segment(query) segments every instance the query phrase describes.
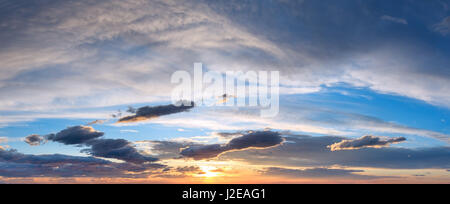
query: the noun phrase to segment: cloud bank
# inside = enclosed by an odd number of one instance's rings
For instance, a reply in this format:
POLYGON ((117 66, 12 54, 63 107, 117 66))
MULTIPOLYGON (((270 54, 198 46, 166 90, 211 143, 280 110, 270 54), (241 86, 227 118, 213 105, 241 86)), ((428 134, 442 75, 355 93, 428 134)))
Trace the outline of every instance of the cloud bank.
POLYGON ((188 149, 192 148, 192 156, 197 156, 199 160, 205 158, 207 159, 223 161, 232 160, 237 160, 256 165, 266 165, 310 168, 337 166, 345 167, 401 169, 450 169, 450 147, 434 147, 410 149, 404 148, 387 147, 383 148, 369 148, 355 149, 351 151, 331 151, 329 146, 350 138, 331 136, 309 136, 283 133, 284 145, 279 145, 269 148, 262 148, 256 149, 248 148, 242 151, 231 151, 221 155, 221 148, 217 145, 208 145, 204 148, 195 148, 205 146, 197 143, 170 141, 147 141, 140 144, 150 146, 151 151, 156 154, 162 159, 184 159, 180 156, 180 149, 188 149), (204 151, 195 152, 199 149, 204 151), (220 158, 215 154, 220 154, 220 158))
POLYGON ((322 168, 300 169, 289 169, 285 168, 271 167, 272 168, 267 168, 260 172, 264 175, 277 176, 281 177, 296 178, 321 178, 325 179, 336 178, 341 178, 364 179, 374 179, 381 178, 383 177, 373 176, 361 175, 356 173, 363 173, 363 170, 354 170, 336 169, 322 168))
POLYGON ((20 153, 15 150, 0 150, 0 176, 3 177, 97 177, 102 178, 106 177, 111 178, 144 178, 155 173, 154 171, 165 168, 166 166, 158 164, 144 164, 122 163, 116 163, 92 157, 81 157, 53 154, 55 155, 28 155, 20 153))

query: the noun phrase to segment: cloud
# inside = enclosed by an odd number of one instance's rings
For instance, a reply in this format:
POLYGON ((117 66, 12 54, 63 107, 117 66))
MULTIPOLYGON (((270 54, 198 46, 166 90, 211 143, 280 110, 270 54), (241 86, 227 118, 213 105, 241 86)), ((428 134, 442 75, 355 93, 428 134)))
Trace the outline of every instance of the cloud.
MULTIPOLYGON (((374 5, 370 3, 362 3, 358 1, 351 1, 346 4, 336 4, 329 1, 319 2, 307 2, 286 8, 285 6, 274 3, 260 4, 248 2, 231 4, 227 7, 221 4, 213 6, 222 13, 242 26, 246 27, 255 34, 260 33, 278 43, 288 55, 292 54, 295 58, 285 60, 279 65, 282 75, 291 75, 282 79, 284 84, 289 84, 293 86, 316 87, 321 84, 332 85, 343 83, 358 87, 365 87, 380 93, 399 95, 422 100, 434 105, 450 107, 450 96, 442 94, 450 90, 449 76, 445 69, 450 63, 447 56, 449 52, 443 48, 436 48, 430 39, 419 34, 427 31, 429 18, 441 18, 439 12, 435 12, 433 8, 440 5, 433 4, 427 5, 425 10, 421 4, 407 4, 410 9, 422 11, 414 14, 415 22, 423 27, 416 27, 398 26, 394 29, 388 26, 378 26, 380 17, 379 12, 366 12, 369 10, 374 11, 386 10, 388 6, 384 4, 374 5), (284 23, 279 24, 276 19, 282 19, 284 23), (344 14, 337 11, 351 11, 344 14), (409 83, 416 78, 416 84, 409 83), (409 38, 412 30, 414 38, 409 38), (294 10, 303 11, 297 14, 294 10), (392 37, 397 35, 405 38, 392 37), (438 90, 430 89, 437 86, 438 90), (359 33, 354 33, 355 28, 359 33), (277 18, 272 17, 277 14, 277 18), (389 75, 384 74, 389 71, 389 75)), ((388 9, 404 10, 405 0, 388 9)), ((404 17, 412 14, 399 12, 404 17)), ((439 39, 444 43, 449 43, 444 39, 439 39)))
POLYGON ((316 137, 300 135, 286 135, 285 141, 282 145, 269 149, 264 149, 254 150, 250 149, 246 151, 232 152, 222 155, 219 160, 237 160, 244 161, 250 164, 259 165, 265 165, 299 167, 335 166, 348 167, 357 167, 397 169, 450 169, 450 148, 445 146, 428 148, 417 148, 413 149, 388 147, 379 149, 375 148, 370 148, 358 149, 351 151, 330 151, 328 146, 348 139, 348 138, 329 136, 316 137))
POLYGON ((218 133, 214 133, 214 134, 226 139, 231 138, 242 136, 245 134, 251 133, 249 132, 244 133, 242 132, 234 132, 230 133, 226 132, 216 132, 218 133))
POLYGON ((99 124, 99 125, 103 124, 108 120, 96 120, 91 122, 90 122, 87 124, 85 125, 87 126, 96 125, 94 124, 99 124))
POLYGON ((168 167, 164 169, 162 174, 156 175, 156 177, 165 178, 183 178, 194 175, 204 175, 205 173, 200 167, 196 166, 182 166, 180 167, 168 167))
MULTIPOLYGON (((446 54, 423 37, 422 32, 404 32, 402 25, 396 30, 375 26, 380 20, 380 13, 364 13, 363 11, 385 10, 376 4, 374 9, 368 9, 369 4, 351 1, 347 4, 334 4, 327 2, 272 1, 263 3, 248 1, 219 1, 214 4, 203 1, 184 1, 177 3, 162 1, 99 1, 94 3, 84 0, 75 3, 50 1, 19 4, 11 0, 6 2, 17 6, 2 12, 0 38, 5 42, 0 51, 0 59, 6 68, 0 74, 0 110, 16 111, 21 110, 41 111, 83 107, 94 108, 117 105, 143 103, 167 100, 172 88, 168 82, 174 70, 192 70, 193 59, 204 62, 210 70, 250 69, 275 67, 281 71, 281 82, 294 90, 309 87, 313 90, 323 85, 330 86, 342 82, 355 86, 368 88, 383 93, 400 95, 420 99, 439 106, 449 106, 450 100, 448 93, 450 89, 449 77, 445 68, 449 65, 446 54), (37 100, 29 100, 28 95, 35 95, 37 100), (16 11, 25 11, 25 15, 16 11), (13 23, 7 19, 15 19, 13 23)), ((414 9, 424 5, 408 4, 411 10, 421 11, 417 15, 434 17, 438 14, 422 13, 423 9, 414 9)), ((28 118, 8 115, 0 120, 23 121, 28 118)), ((320 130, 321 134, 338 135, 328 130, 320 130)), ((398 9, 398 5, 393 5, 393 9, 398 9)), ((396 15, 408 17, 402 13, 396 15)), ((65 118, 74 118, 72 114, 65 118)))
POLYGON ((316 96, 308 97, 308 103, 301 97, 291 96, 285 97, 278 116, 274 118, 263 118, 259 117, 259 110, 251 107, 246 108, 226 109, 201 109, 184 116, 173 116, 152 120, 151 123, 177 128, 196 128, 212 130, 217 132, 224 131, 237 131, 236 134, 244 134, 238 130, 249 129, 263 129, 268 127, 279 130, 287 130, 304 134, 346 136, 358 136, 369 133, 373 134, 384 135, 419 136, 433 138, 445 142, 450 143, 450 135, 436 131, 408 126, 398 123, 384 120, 373 116, 351 112, 342 108, 342 104, 347 104, 347 101, 341 104, 334 101, 326 102, 322 100, 320 95, 316 96), (326 107, 317 106, 318 102, 326 107), (323 119, 324 115, 328 119, 323 119), (189 116, 189 120, 185 119, 189 116))
POLYGON ((227 151, 226 147, 223 146, 219 144, 212 144, 214 145, 195 146, 186 148, 181 150, 180 154, 184 156, 184 157, 193 158, 197 160, 205 159, 214 158, 227 151))
POLYGON ((94 128, 86 126, 76 126, 74 127, 70 127, 64 130, 63 130, 56 134, 51 134, 46 136, 48 140, 56 142, 59 142, 67 145, 82 144, 90 140, 92 140, 103 136, 105 134, 102 132, 96 131, 94 128))
POLYGON ((133 107, 129 106, 126 112, 136 114, 137 111, 138 110, 133 107))
POLYGON ((57 154, 51 155, 28 155, 17 152, 17 150, 9 150, 5 151, 0 151, 0 162, 10 162, 28 164, 37 164, 42 165, 51 164, 66 163, 70 163, 74 164, 75 163, 88 165, 91 164, 106 164, 110 162, 101 159, 97 159, 92 157, 81 157, 62 155, 57 154))
POLYGON ((135 115, 129 116, 119 119, 118 123, 123 123, 138 122, 143 121, 162 116, 167 115, 183 112, 185 112, 195 107, 195 106, 194 102, 179 102, 179 104, 175 104, 160 106, 152 107, 148 106, 137 109, 135 115))
POLYGON ((181 150, 187 148, 187 147, 196 146, 197 144, 187 142, 169 141, 137 141, 139 142, 135 142, 135 143, 138 147, 139 148, 156 155, 162 160, 169 159, 177 159, 181 158, 180 153, 181 150))
POLYGON ((91 147, 82 151, 83 152, 88 153, 93 156, 107 158, 112 158, 117 159, 128 162, 139 164, 158 161, 158 159, 152 157, 146 156, 142 154, 137 151, 133 144, 126 140, 120 139, 97 139, 86 142, 88 143, 85 144, 91 147))
POLYGON ((433 27, 434 31, 438 32, 445 36, 446 35, 450 34, 450 16, 449 16, 445 18, 439 23, 434 25, 433 27))
POLYGON ((243 28, 234 26, 231 21, 211 10, 206 3, 187 0, 178 3, 159 0, 150 1, 120 0, 91 2, 87 0, 81 0, 76 3, 48 1, 19 4, 11 0, 7 0, 9 4, 17 5, 2 12, 0 39, 11 39, 9 44, 4 43, 0 52, 0 58, 6 70, 0 73, 2 81, 0 110, 44 110, 48 108, 59 109, 83 107, 99 107, 160 101, 169 99, 172 87, 169 82, 170 76, 174 71, 191 69, 195 59, 207 62, 203 59, 212 59, 203 51, 208 50, 208 54, 217 55, 220 59, 223 53, 232 53, 244 60, 254 51, 262 55, 276 54, 280 52, 275 45, 266 40, 250 34, 243 28), (37 100, 31 101, 24 98, 27 93, 40 93, 37 100), (19 14, 13 11, 25 10, 29 15, 19 14), (35 85, 29 83, 28 78, 34 78, 35 85), (12 83, 24 82, 19 88, 12 83), (42 9, 45 14, 36 12, 36 8, 42 9), (12 15, 16 23, 8 21, 12 15), (131 50, 143 49, 136 53, 131 50), (59 69, 60 65, 64 65, 64 69, 59 69), (29 25, 29 21, 36 22, 29 25), (93 65, 97 69, 90 69, 93 65))
POLYGON ((94 128, 85 126, 77 126, 73 127, 70 127, 56 134, 51 134, 45 137, 50 141, 57 142, 68 145, 82 145, 90 147, 81 151, 87 153, 93 156, 99 157, 116 159, 128 162, 139 164, 158 161, 158 159, 141 154, 134 146, 131 142, 121 139, 98 139, 105 134, 102 132, 96 131, 94 128))
POLYGON ((332 152, 333 151, 348 150, 352 150, 366 148, 380 148, 390 146, 388 145, 406 141, 406 138, 403 137, 395 138, 384 140, 383 141, 381 137, 372 136, 368 135, 369 136, 364 136, 358 139, 350 140, 344 140, 338 143, 333 144, 327 147, 330 148, 332 152))
POLYGON ((20 153, 15 150, 0 150, 0 176, 9 178, 14 177, 103 177, 113 178, 117 177, 124 178, 134 178, 147 177, 155 173, 156 170, 166 168, 166 165, 154 164, 143 164, 141 165, 129 163, 116 163, 92 157, 80 157, 64 155, 28 155, 20 153))
MULTIPOLYGON (((344 82, 357 86, 361 85, 385 93, 393 93, 415 98, 439 105, 448 105, 450 101, 447 95, 449 84, 447 75, 430 76, 435 72, 446 71, 442 67, 448 67, 448 62, 439 57, 447 55, 426 50, 428 41, 418 32, 408 32, 409 38, 390 38, 395 30, 386 31, 381 27, 372 27, 380 18, 380 14, 363 12, 369 10, 384 10, 382 5, 373 5, 374 9, 368 9, 369 4, 351 0, 348 4, 334 4, 327 2, 273 1, 269 2, 219 1, 214 4, 204 1, 183 1, 179 3, 163 1, 124 1, 120 0, 91 2, 86 0, 61 2, 51 1, 18 4, 12 0, 6 2, 14 6, 2 12, 0 39, 6 39, 0 52, 0 59, 6 68, 1 73, 0 110, 39 110, 84 107, 100 107, 158 101, 169 98, 171 87, 167 82, 174 70, 191 70, 193 60, 202 61, 213 70, 221 71, 238 67, 261 68, 276 67, 280 69, 284 83, 291 86, 294 90, 309 87, 316 89, 322 85, 344 82), (422 62, 423 58, 436 62, 436 67, 422 62), (379 67, 394 71, 387 77, 379 67), (25 95, 35 94, 39 99, 30 101, 25 95), (417 50, 413 50, 404 44, 414 44, 417 50), (416 79, 417 83, 410 85, 411 79, 416 79), (386 53, 386 56, 377 56, 377 53, 386 53), (361 50, 368 55, 361 56, 361 50), (384 45, 392 45, 396 50, 384 45), (364 75, 358 70, 366 70, 364 75), (431 80, 434 76, 440 80, 431 80), (434 92, 435 87, 442 87, 434 92), (16 11, 24 11, 25 15, 16 11), (13 23, 7 19, 15 19, 13 23)), ((411 10, 420 10, 419 16, 430 16, 421 12, 427 9, 413 9, 423 5, 411 3, 411 10)), ((399 9, 397 4, 393 9, 399 9)))
POLYGON ((180 154, 184 156, 184 157, 193 158, 197 160, 205 159, 214 158, 226 152, 242 150, 249 149, 268 148, 277 146, 283 143, 283 139, 280 134, 276 132, 266 131, 258 131, 256 132, 252 132, 242 136, 233 139, 224 145, 216 144, 211 145, 195 146, 189 147, 181 150, 180 154))
MULTIPOLYGON (((6 143, 10 140, 6 137, 0 137, 0 144, 2 143, 6 143)), ((0 146, 0 150, 6 150, 4 149, 8 148, 10 147, 8 145, 4 146, 0 146)))
MULTIPOLYGON (((282 82, 296 88, 330 86, 340 82, 346 82, 353 86, 366 87, 382 93, 399 95, 419 99, 436 105, 449 107, 450 101, 449 95, 450 89, 446 48, 433 46, 437 41, 425 39, 423 31, 414 29, 426 26, 409 26, 408 30, 402 30, 408 26, 396 26, 397 31, 379 26, 380 14, 373 11, 383 11, 385 7, 358 1, 350 1, 344 4, 332 4, 328 1, 275 1, 226 1, 220 0, 213 4, 202 1, 135 1, 112 0, 108 1, 35 1, 31 4, 11 0, 6 2, 13 7, 1 8, 0 35, 3 43, 0 52, 0 60, 4 69, 0 70, 0 109, 8 112, 33 110, 37 112, 81 107, 92 108, 166 100, 171 90, 168 80, 175 69, 191 70, 193 60, 203 61, 212 70, 267 68, 276 67, 281 71, 282 82), (29 99, 30 94, 35 96, 34 100, 29 99)), ((422 161, 419 157, 430 158, 431 154, 448 162, 443 156, 447 153, 445 148, 410 150, 390 148, 354 150, 362 155, 355 156, 344 151, 330 152, 326 147, 345 139, 333 137, 317 146, 309 147, 291 143, 269 150, 251 150, 239 154, 262 153, 271 159, 270 153, 285 155, 290 157, 274 157, 273 162, 305 162, 328 163, 332 157, 338 163, 348 164, 361 159, 361 165, 400 166, 414 166, 413 161, 421 162, 415 166, 443 166, 436 160, 422 161), (368 155, 371 151, 389 156, 388 160, 382 161, 375 155, 368 155), (297 155, 283 152, 283 148, 290 148, 295 153, 306 151, 297 155), (333 155, 350 156, 345 160, 333 155), (404 157, 410 153, 412 158, 404 157)), ((367 123, 352 127, 434 135, 434 132, 392 126, 388 123, 375 127, 367 123)), ((277 123, 280 127, 291 126, 293 130, 339 135, 325 128, 310 127, 293 119, 288 125, 277 123)), ((411 3, 406 10, 416 10, 419 24, 423 18, 435 18, 439 14, 423 12, 433 6, 411 3), (418 9, 420 5, 427 8, 418 9)), ((210 119, 197 122, 203 124, 207 121, 217 127, 228 127, 213 113, 210 119)), ((1 121, 25 121, 30 117, 16 117, 16 113, 2 115, 1 121)), ((297 141, 292 138, 291 142, 320 142, 320 139, 304 139, 297 141)), ((287 115, 297 115, 305 109, 300 109, 287 115)), ((67 114, 60 118, 73 118, 74 114, 67 114)), ((398 9, 398 4, 391 4, 392 10, 398 9)), ((183 118, 184 122, 191 126, 193 122, 183 118)), ((437 30, 445 31, 445 27, 436 26, 437 30)), ((446 44, 446 39, 438 39, 439 43, 446 44)), ((270 120, 259 124, 275 124, 270 120)), ((246 125, 241 118, 241 128, 246 125)), ((444 134, 435 134, 444 139, 444 134)))
POLYGON ((252 132, 242 136, 243 137, 238 137, 231 140, 226 146, 228 149, 233 150, 241 150, 249 148, 264 148, 273 147, 282 144, 284 140, 281 136, 281 134, 277 132, 267 131, 255 131, 257 132, 252 132))
POLYGON ((406 25, 408 24, 407 20, 400 18, 393 17, 391 16, 385 15, 381 17, 382 20, 389 21, 397 23, 406 25))
POLYGON ((274 167, 270 167, 265 169, 260 172, 265 175, 274 176, 278 176, 292 178, 325 178, 327 179, 332 178, 336 179, 337 178, 342 178, 363 179, 373 179, 382 178, 382 177, 362 175, 355 173, 363 173, 363 170, 355 170, 335 169, 323 168, 301 169, 291 169, 274 167))
POLYGON ((204 172, 197 166, 187 166, 183 167, 180 167, 176 168, 176 171, 184 174, 189 173, 200 174, 204 174, 204 172))
POLYGON ((40 145, 45 142, 44 136, 43 138, 42 136, 33 134, 34 135, 30 135, 25 138, 24 141, 25 142, 30 145, 32 146, 36 146, 40 145))
POLYGON ((121 133, 139 133, 139 131, 137 130, 133 130, 129 129, 131 130, 120 130, 121 133))

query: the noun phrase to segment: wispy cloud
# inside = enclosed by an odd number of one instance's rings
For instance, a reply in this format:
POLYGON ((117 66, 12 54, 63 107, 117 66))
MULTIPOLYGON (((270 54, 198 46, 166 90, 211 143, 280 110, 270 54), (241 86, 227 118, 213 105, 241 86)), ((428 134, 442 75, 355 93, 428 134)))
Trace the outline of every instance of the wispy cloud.
POLYGON ((381 18, 382 20, 389 21, 397 23, 406 25, 408 24, 407 20, 400 18, 393 17, 388 15, 383 15, 381 18))
MULTIPOLYGON (((286 93, 300 93, 320 90, 320 86, 345 81, 355 86, 363 85, 380 92, 398 94, 423 100, 431 103, 448 106, 450 100, 447 95, 440 93, 448 92, 449 83, 445 75, 430 76, 431 72, 414 53, 427 53, 429 60, 441 64, 432 72, 437 72, 450 63, 432 52, 414 52, 427 49, 416 45, 422 43, 406 42, 409 38, 393 41, 386 39, 383 30, 372 30, 370 26, 374 23, 361 12, 347 12, 343 15, 332 11, 350 9, 344 5, 324 5, 331 12, 322 12, 315 6, 303 10, 304 4, 291 1, 285 3, 269 2, 267 7, 251 2, 206 4, 202 1, 185 1, 181 4, 159 1, 100 1, 93 4, 83 0, 77 3, 67 2, 37 2, 33 7, 8 1, 16 5, 10 13, 5 11, 4 15, 12 15, 14 9, 27 10, 29 16, 18 15, 13 23, 3 19, 1 36, 9 37, 0 53, 0 59, 6 71, 2 72, 0 110, 30 110, 61 109, 80 107, 101 107, 125 104, 132 104, 169 99, 171 87, 168 83, 171 73, 177 69, 191 70, 194 59, 205 62, 210 70, 223 71, 229 69, 263 67, 276 67, 281 71, 283 87, 291 87, 286 93), (273 20, 269 14, 276 15, 290 26, 283 27, 273 20), (381 67, 394 71, 387 77, 381 67), (322 30, 328 35, 314 35, 316 30, 322 30), (354 37, 355 25, 362 34, 354 37), (339 21, 339 30, 329 25, 339 21), (360 56, 358 50, 366 50, 367 56, 360 56), (22 96, 35 95, 35 101, 22 96), (441 87, 438 92, 428 87, 441 87), (277 37, 274 33, 282 33, 283 38, 277 37), (265 20, 256 20, 260 14, 265 20), (247 18, 234 19, 245 14, 247 18), (132 51, 142 49, 138 55, 132 51), (357 18, 361 23, 351 23, 357 18), (409 83, 413 77, 417 83, 409 83), (404 46, 408 44, 417 44, 412 47, 404 46), (339 41, 333 40, 337 36, 341 37, 339 41), (306 18, 306 16, 317 16, 317 18, 306 18), (317 36, 312 40, 306 36, 317 36), (35 6, 43 12, 36 12, 35 6), (299 10, 303 11, 302 15, 297 14, 299 10), (150 9, 153 15, 147 15, 150 9), (369 40, 369 36, 378 36, 369 40), (257 8, 258 13, 250 8, 257 8), (436 77, 440 80, 429 80, 436 77), (387 54, 382 57, 378 53, 387 54), (309 44, 317 45, 310 48, 309 44)), ((381 18, 401 23, 406 20, 385 15, 381 18)), ((312 5, 321 5, 324 2, 316 2, 312 5)), ((435 27, 445 32, 445 27, 435 27)))
POLYGON ((139 131, 138 130, 134 130, 128 129, 130 130, 120 130, 120 132, 125 133, 139 133, 139 131))
POLYGON ((450 16, 445 18, 439 23, 434 25, 433 27, 434 31, 438 32, 445 36, 446 35, 450 34, 450 16))

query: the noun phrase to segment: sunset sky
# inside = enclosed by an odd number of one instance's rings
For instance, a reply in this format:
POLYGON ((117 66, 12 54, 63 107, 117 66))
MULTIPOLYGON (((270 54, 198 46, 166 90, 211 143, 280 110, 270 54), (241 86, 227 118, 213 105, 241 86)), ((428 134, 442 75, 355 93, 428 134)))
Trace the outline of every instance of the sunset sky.
POLYGON ((450 0, 341 0, 95 0, 0 0, 0 183, 312 183, 450 183, 450 0), (205 70, 223 74, 229 71, 280 71, 279 114, 275 117, 260 117, 260 107, 221 106, 220 94, 216 106, 207 106, 179 107, 172 105, 172 92, 176 84, 171 83, 171 74, 181 70, 193 73, 195 63, 202 63, 205 70))

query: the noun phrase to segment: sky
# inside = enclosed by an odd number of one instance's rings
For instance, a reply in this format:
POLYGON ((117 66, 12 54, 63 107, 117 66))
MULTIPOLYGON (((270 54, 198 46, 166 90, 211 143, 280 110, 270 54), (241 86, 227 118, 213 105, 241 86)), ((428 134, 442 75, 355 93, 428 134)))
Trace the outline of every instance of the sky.
MULTIPOLYGON (((97 0, 0 0, 0 183, 312 183, 450 183, 450 1, 446 0, 345 0, 341 1, 289 0, 97 0), (205 70, 223 74, 229 71, 279 71, 280 80, 279 113, 274 117, 260 117, 261 107, 201 106, 196 100, 193 107, 173 106, 171 98, 176 84, 171 83, 171 76, 178 71, 194 73, 194 63, 202 63, 205 70)), ((218 104, 223 103, 218 95, 218 104)))

